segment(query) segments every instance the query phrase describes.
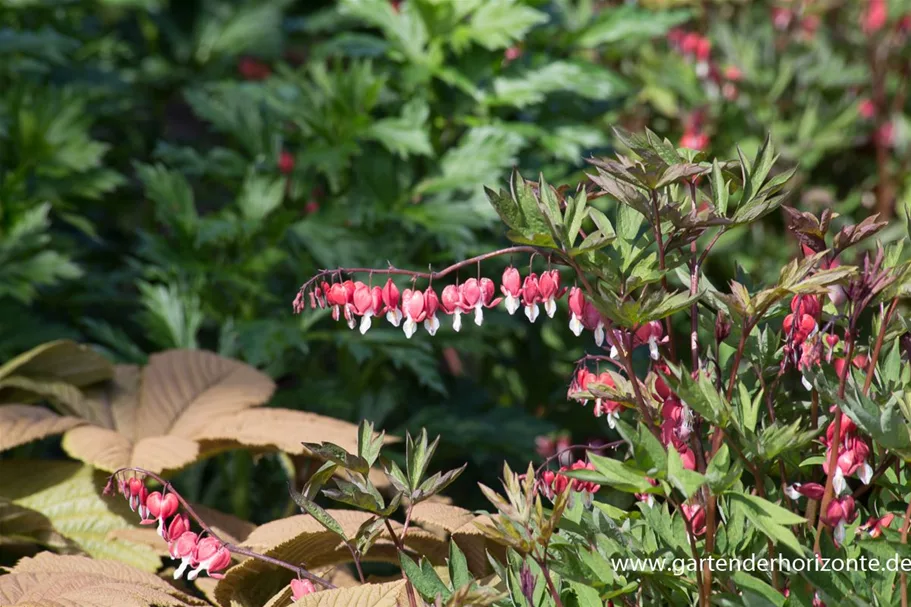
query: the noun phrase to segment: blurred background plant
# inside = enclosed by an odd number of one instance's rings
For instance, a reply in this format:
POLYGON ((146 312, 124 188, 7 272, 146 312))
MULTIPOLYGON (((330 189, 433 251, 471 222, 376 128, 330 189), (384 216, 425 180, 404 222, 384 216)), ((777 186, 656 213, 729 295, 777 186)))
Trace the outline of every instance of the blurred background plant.
MULTIPOLYGON (((481 186, 499 187, 515 165, 528 177, 539 171, 552 183, 574 183, 587 168, 580 160, 621 146, 609 127, 650 128, 685 147, 735 159, 737 141, 749 159, 770 129, 785 167, 798 166, 789 204, 808 210, 833 207, 848 224, 877 212, 889 217, 897 199, 911 195, 911 104, 908 97, 911 17, 901 0, 754 2, 597 2, 593 0, 345 0, 334 2, 278 0, 72 0, 7 0, 0 17, 0 361, 52 339, 69 338, 92 345, 117 363, 146 364, 151 353, 171 348, 205 348, 260 368, 278 383, 273 403, 352 421, 368 418, 395 435, 424 426, 444 437, 437 456, 443 468, 472 462, 451 492, 464 506, 482 506, 475 482, 494 484, 504 458, 521 463, 569 444, 604 439, 587 410, 565 401, 566 385, 580 344, 562 323, 530 325, 517 317, 493 315, 484 331, 442 332, 432 341, 383 326, 362 337, 318 314, 292 315, 290 302, 299 284, 318 269, 345 266, 437 267, 488 250, 504 240, 481 186)), ((294 506, 281 500, 289 463, 274 454, 256 458, 240 450, 196 464, 177 477, 189 497, 262 523, 294 506)), ((720 283, 738 274, 768 280, 797 249, 779 216, 723 237, 707 275, 720 283)), ((13 456, 61 454, 53 440, 17 448, 13 456)), ((504 266, 489 265, 484 274, 496 278, 504 266)), ((888 229, 882 239, 900 238, 900 229, 888 229)))

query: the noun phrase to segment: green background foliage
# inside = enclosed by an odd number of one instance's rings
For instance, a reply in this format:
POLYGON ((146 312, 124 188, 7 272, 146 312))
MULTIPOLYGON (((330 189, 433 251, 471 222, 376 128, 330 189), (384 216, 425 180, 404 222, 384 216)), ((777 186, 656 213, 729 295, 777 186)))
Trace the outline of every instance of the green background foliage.
MULTIPOLYGON (((116 362, 143 364, 151 353, 171 348, 203 348, 246 362, 268 373, 280 386, 272 403, 354 421, 367 418, 396 436, 423 427, 444 437, 436 458, 442 468, 471 464, 450 491, 464 506, 481 505, 475 482, 495 483, 503 458, 520 463, 535 457, 535 437, 566 430, 576 442, 605 439, 608 431, 564 395, 573 363, 590 344, 572 337, 564 321, 531 325, 519 316, 491 313, 484 327, 407 339, 384 323, 363 336, 331 321, 326 311, 293 316, 290 304, 299 285, 319 269, 341 267, 438 268, 505 243, 501 225, 481 186, 502 187, 513 166, 528 178, 540 172, 551 184, 575 183, 590 168, 584 158, 609 154, 620 144, 610 127, 649 128, 677 142, 698 112, 713 156, 736 159, 736 144, 752 159, 770 129, 784 169, 797 167, 788 204, 808 211, 833 206, 843 226, 911 197, 907 74, 890 67, 911 64, 907 43, 889 52, 887 64, 867 62, 872 43, 860 30, 860 3, 832 16, 811 36, 774 28, 769 2, 666 6, 571 0, 342 0, 336 3, 281 0, 158 0, 51 1, 6 2, 0 17, 0 362, 51 339, 69 338, 92 345, 116 362), (699 76, 700 67, 665 41, 668 30, 681 25, 712 39, 712 65, 740 70, 736 97, 728 100, 699 76), (889 101, 872 121, 859 115, 859 102, 874 95, 889 101), (886 121, 893 125, 893 139, 884 156, 871 134, 886 121)), ((262 522, 295 508, 284 490, 287 460, 235 452, 196 465, 177 479, 189 498, 262 522)), ((717 284, 769 280, 798 249, 777 213, 732 231, 719 242, 706 275, 717 284)), ((53 440, 20 448, 14 455, 60 455, 53 440)), ((483 274, 498 280, 506 260, 483 265, 483 274)), ((903 237, 898 224, 879 235, 885 243, 903 237)))

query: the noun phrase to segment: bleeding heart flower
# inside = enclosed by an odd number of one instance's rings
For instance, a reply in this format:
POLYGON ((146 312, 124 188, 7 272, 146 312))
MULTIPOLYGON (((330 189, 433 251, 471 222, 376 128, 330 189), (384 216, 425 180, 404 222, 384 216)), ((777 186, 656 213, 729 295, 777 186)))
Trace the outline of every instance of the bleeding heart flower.
MULTIPOLYGON (((596 418, 606 413, 609 427, 612 429, 616 427, 616 422, 619 418, 619 413, 622 409, 622 404, 616 401, 605 399, 601 397, 596 397, 595 401, 594 414, 596 418)), ((606 372, 602 372, 597 377, 590 375, 587 379, 588 383, 602 384, 610 388, 615 388, 615 383, 610 374, 606 372)))
POLYGON ((532 273, 524 279, 522 290, 522 303, 525 308, 525 314, 529 321, 533 323, 538 316, 538 304, 541 300, 538 284, 538 279, 536 273, 532 273))
POLYGON ((582 321, 586 302, 583 292, 577 287, 571 287, 568 298, 570 314, 570 320, 569 327, 575 336, 580 336, 584 328, 582 321))
POLYGON ((884 529, 886 529, 890 527, 896 515, 888 513, 881 518, 871 516, 865 524, 861 525, 859 529, 868 532, 871 538, 877 538, 881 536, 884 529))
POLYGON ((855 501, 853 497, 849 495, 842 497, 837 497, 832 499, 822 517, 824 523, 834 528, 833 536, 837 545, 841 545, 844 541, 846 525, 854 521, 857 516, 855 501))
POLYGON ((393 326, 398 327, 403 317, 403 313, 399 308, 399 291, 390 277, 382 289, 382 298, 387 319, 393 326))
POLYGON ((151 524, 157 521, 158 525, 157 532, 162 539, 167 539, 165 527, 165 521, 176 513, 179 507, 179 502, 176 496, 172 493, 165 495, 157 491, 149 493, 146 503, 146 507, 149 517, 145 520, 141 521, 142 524, 151 524))
POLYGON ((505 297, 505 306, 509 314, 513 315, 520 306, 519 297, 522 289, 519 271, 510 265, 504 272, 502 278, 501 291, 505 297))
POLYGON ((560 288, 560 273, 556 270, 550 270, 543 273, 538 282, 539 295, 544 304, 544 308, 549 318, 553 318, 557 309, 556 300, 560 299, 566 291, 566 288, 560 288))
POLYGON ((372 322, 372 317, 381 313, 383 306, 382 300, 383 296, 382 289, 377 286, 371 288, 362 283, 357 283, 352 299, 352 303, 356 314, 361 316, 360 329, 360 334, 365 334, 371 326, 372 322))
POLYGON ((223 543, 214 537, 208 536, 197 542, 193 556, 194 569, 188 573, 187 578, 192 581, 198 576, 200 572, 205 571, 210 578, 221 579, 225 576, 219 572, 223 570, 229 566, 231 562, 231 555, 223 543))
POLYGON ((426 314, 424 296, 422 292, 417 290, 406 289, 402 294, 402 306, 406 319, 403 325, 403 329, 406 337, 410 339, 416 331, 418 324, 425 320, 426 314))
POLYGON ((134 477, 128 481, 129 493, 130 493, 129 502, 131 510, 139 512, 141 519, 149 518, 146 508, 146 502, 148 495, 148 491, 141 479, 134 477))
POLYGON ((440 323, 436 315, 436 313, 440 306, 440 301, 434 290, 428 286, 424 293, 424 304, 426 317, 424 321, 424 326, 428 333, 433 337, 439 328, 440 323))
POLYGON ((706 529, 706 516, 705 511, 700 504, 682 504, 681 508, 683 516, 689 524, 689 527, 694 536, 702 535, 706 529))
POLYGON ((440 300, 440 306, 444 313, 453 316, 453 330, 459 333, 461 326, 461 316, 463 311, 461 306, 462 298, 459 287, 452 285, 447 285, 442 292, 440 300))
POLYGON ((291 601, 295 602, 307 595, 311 594, 317 591, 314 585, 310 580, 298 579, 293 579, 290 583, 292 594, 291 601))
POLYGON ((471 278, 461 285, 460 289, 462 297, 462 308, 467 311, 473 309, 475 312, 475 324, 480 327, 483 322, 483 307, 492 308, 499 304, 502 299, 498 297, 494 299, 495 287, 493 282, 486 277, 479 280, 471 278))
POLYGON ((658 344, 667 343, 668 339, 664 334, 664 329, 661 322, 656 320, 647 323, 641 326, 635 333, 636 338, 639 343, 647 343, 649 347, 650 357, 654 360, 659 360, 659 355, 658 344))
POLYGON ((813 500, 820 501, 824 494, 825 489, 823 485, 816 483, 794 483, 785 490, 788 496, 792 499, 796 500, 803 496, 813 500))
POLYGON ((169 541, 169 553, 173 559, 180 559, 181 563, 175 571, 173 576, 175 580, 181 578, 188 567, 191 566, 199 537, 197 534, 191 531, 187 531, 169 541))
POLYGON ((803 314, 798 317, 794 312, 785 317, 783 324, 784 335, 786 340, 792 340, 794 344, 801 344, 818 330, 818 326, 814 317, 808 314, 803 314))
POLYGON ((174 516, 167 528, 165 540, 170 542, 172 539, 179 538, 184 533, 191 530, 188 516, 185 514, 179 514, 174 516))

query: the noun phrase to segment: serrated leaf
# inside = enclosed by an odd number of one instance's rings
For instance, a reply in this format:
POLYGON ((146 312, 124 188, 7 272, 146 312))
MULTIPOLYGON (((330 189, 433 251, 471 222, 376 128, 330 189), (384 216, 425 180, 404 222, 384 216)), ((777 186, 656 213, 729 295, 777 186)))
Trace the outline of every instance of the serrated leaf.
MULTIPOLYGON (((438 596, 442 596, 444 600, 448 599, 450 591, 442 581, 431 566, 420 566, 412 559, 407 555, 402 552, 399 555, 403 573, 412 584, 417 592, 424 598, 431 601, 435 600, 438 596)), ((425 564, 430 565, 425 560, 425 564)))
POLYGON ((297 492, 293 488, 289 488, 292 499, 303 511, 311 516, 328 530, 333 532, 340 536, 346 542, 348 538, 339 523, 323 508, 301 493, 297 492))

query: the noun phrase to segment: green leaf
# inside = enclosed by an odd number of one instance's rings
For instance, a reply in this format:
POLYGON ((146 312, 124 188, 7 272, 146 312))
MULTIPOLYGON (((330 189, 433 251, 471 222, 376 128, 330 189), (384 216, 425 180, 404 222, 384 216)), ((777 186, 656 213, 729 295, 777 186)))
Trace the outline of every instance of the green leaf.
POLYGON ((373 423, 363 419, 359 425, 358 438, 358 457, 366 461, 368 466, 372 466, 379 456, 381 450, 384 442, 385 432, 383 432, 378 435, 374 432, 374 427, 373 423))
POLYGON ((406 433, 406 452, 407 474, 410 491, 415 492, 419 488, 431 459, 439 443, 440 437, 438 436, 432 443, 428 444, 428 436, 426 431, 423 427, 416 441, 409 433, 406 433))
POLYGON ((598 18, 581 33, 576 40, 576 44, 583 48, 594 48, 604 44, 622 43, 628 45, 633 45, 654 38, 663 36, 674 26, 687 21, 692 13, 686 10, 651 10, 633 5, 606 7, 598 13, 598 18))
POLYGON ((156 571, 160 566, 160 557, 151 547, 111 536, 111 532, 137 528, 138 516, 130 510, 125 500, 118 495, 103 498, 102 492, 107 480, 106 475, 78 462, 8 460, 0 462, 0 476, 3 480, 0 494, 13 504, 43 514, 57 531, 93 558, 118 560, 146 571, 156 571))
POLYGON ((459 477, 467 466, 467 463, 460 467, 443 473, 439 472, 428 478, 422 482, 417 491, 413 492, 411 498, 416 503, 441 492, 459 477))
POLYGON ((727 492, 728 500, 741 504, 745 515, 758 529, 776 544, 782 544, 788 547, 797 555, 804 555, 803 549, 796 537, 786 525, 794 525, 806 523, 806 519, 760 497, 736 492, 727 492))
POLYGON ((162 165, 148 165, 137 163, 135 167, 138 178, 143 182, 146 197, 154 203, 156 219, 166 225, 177 227, 185 233, 192 233, 198 221, 198 216, 191 187, 184 176, 176 171, 169 170, 162 165))
POLYGON ((682 460, 679 454, 675 448, 669 448, 667 452, 667 477, 669 482, 688 499, 708 480, 701 474, 684 468, 682 460))
POLYGON ((368 474, 370 466, 363 458, 350 454, 343 448, 333 443, 327 442, 317 444, 317 443, 302 442, 302 445, 318 457, 334 462, 344 468, 363 474, 368 474))
POLYGON ((710 487, 714 493, 721 493, 731 488, 740 478, 743 468, 742 462, 738 459, 734 461, 732 465, 729 449, 727 444, 722 444, 707 466, 705 477, 710 487))
POLYGON ((494 95, 484 100, 488 105, 497 106, 506 105, 521 108, 541 103, 551 94, 560 91, 567 91, 588 99, 602 101, 618 97, 629 90, 630 86, 623 78, 611 71, 589 63, 566 61, 552 61, 537 69, 525 71, 515 78, 497 78, 493 83, 494 95))
POLYGON ((505 48, 522 39, 531 28, 548 20, 547 15, 533 8, 515 0, 484 0, 473 14, 467 27, 455 31, 454 35, 467 38, 489 50, 495 50, 505 48))
POLYGON ((473 577, 469 569, 467 559, 455 541, 449 541, 449 555, 448 570, 452 588, 456 590, 463 587, 472 582, 473 577))
POLYGON ((642 424, 637 424, 635 428, 619 419, 617 423, 618 430, 623 438, 633 446, 636 463, 645 469, 652 477, 666 470, 668 452, 653 434, 642 424))
POLYGON ((383 118, 372 123, 367 131, 366 136, 379 142, 391 152, 402 158, 406 158, 410 156, 429 156, 433 154, 433 150, 429 137, 429 128, 426 123, 429 116, 429 108, 423 100, 412 100, 403 107, 401 116, 393 118, 383 118))
MULTIPOLYGON (((777 590, 772 586, 756 577, 740 571, 735 571, 732 576, 733 581, 739 590, 752 592, 757 594, 776 607, 783 607, 787 599, 777 590)), ((754 604, 745 602, 744 604, 754 604)))
POLYGON ((253 222, 261 221, 280 206, 284 198, 285 186, 285 179, 281 178, 258 175, 251 171, 244 180, 237 202, 244 219, 253 222))
POLYGON ((583 188, 577 192, 575 196, 567 197, 567 207, 565 215, 567 246, 573 247, 578 236, 584 220, 589 215, 589 210, 587 207, 587 191, 583 188))
POLYGON ((623 491, 633 493, 651 493, 660 491, 650 484, 646 474, 619 461, 611 458, 590 454, 588 459, 594 466, 596 470, 574 470, 562 472, 567 477, 596 482, 623 491))
POLYGON ((448 599, 451 592, 442 581, 433 569, 429 562, 425 560, 423 564, 427 566, 420 566, 406 554, 400 551, 399 556, 402 569, 405 576, 412 584, 417 592, 425 599, 431 601, 435 600, 438 596, 442 596, 444 600, 448 599))
POLYGON ((565 596, 564 604, 568 607, 603 607, 604 603, 601 599, 598 591, 589 585, 574 581, 568 579, 567 584, 567 590, 563 593, 565 596))
POLYGON ((305 512, 310 515, 328 530, 340 536, 344 541, 348 540, 347 536, 339 523, 324 509, 301 493, 300 493, 289 487, 290 493, 294 502, 305 512))
POLYGON ((323 463, 320 467, 308 480, 303 493, 308 499, 314 499, 320 490, 327 481, 334 476, 338 467, 337 463, 330 460, 323 463))
POLYGON ((668 296, 666 295, 661 298, 654 307, 650 307, 642 311, 639 322, 643 323, 656 320, 660 320, 683 310, 690 308, 693 303, 701 299, 704 293, 702 291, 698 291, 694 294, 684 291, 668 296))
POLYGON ((729 197, 729 182, 726 182, 723 176, 717 160, 713 160, 712 174, 711 183, 713 195, 713 205, 718 216, 725 217, 727 212, 729 197))

